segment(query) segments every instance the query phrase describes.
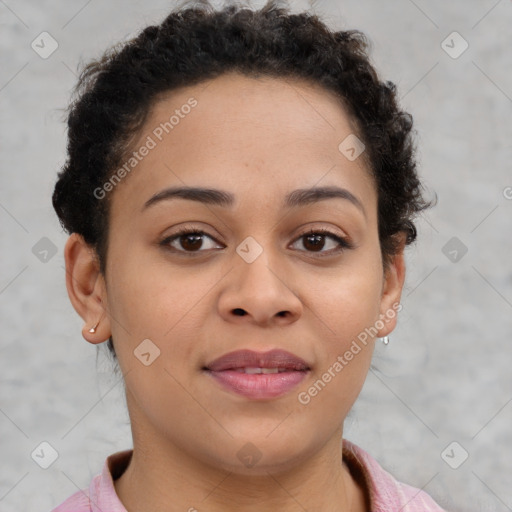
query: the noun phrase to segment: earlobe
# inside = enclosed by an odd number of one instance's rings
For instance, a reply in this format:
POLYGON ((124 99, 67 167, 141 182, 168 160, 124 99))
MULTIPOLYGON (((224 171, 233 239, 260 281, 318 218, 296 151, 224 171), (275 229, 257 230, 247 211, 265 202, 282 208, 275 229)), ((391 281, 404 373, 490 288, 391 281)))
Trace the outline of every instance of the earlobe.
POLYGON ((381 300, 380 315, 380 319, 383 326, 378 332, 377 337, 386 337, 393 331, 396 326, 398 312, 401 310, 400 300, 405 278, 405 259, 404 255, 405 243, 405 233, 401 238, 396 254, 392 258, 384 274, 383 286, 381 300))
POLYGON ((83 337, 89 342, 95 344, 105 341, 110 335, 110 328, 109 317, 106 313, 107 298, 104 278, 100 271, 99 263, 94 249, 85 242, 82 236, 76 233, 72 233, 67 241, 64 252, 66 267, 66 286, 70 300, 74 308, 85 322, 82 332, 83 337))

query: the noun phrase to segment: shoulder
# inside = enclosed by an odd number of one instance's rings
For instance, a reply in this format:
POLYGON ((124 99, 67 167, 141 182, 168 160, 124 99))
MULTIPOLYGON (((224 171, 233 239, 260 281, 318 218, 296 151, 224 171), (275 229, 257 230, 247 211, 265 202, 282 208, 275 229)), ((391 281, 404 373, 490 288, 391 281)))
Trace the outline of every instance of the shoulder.
MULTIPOLYGON (((91 502, 88 490, 79 490, 68 498, 61 504, 50 512, 90 512, 94 509, 91 508, 91 502)), ((100 477, 98 475, 95 479, 100 477)))
POLYGON ((114 481, 125 469, 131 457, 133 450, 131 449, 114 453, 107 457, 104 463, 101 473, 93 477, 90 483, 89 488, 77 491, 51 512, 101 512, 105 511, 114 512, 126 512, 115 491, 114 481))
POLYGON ((425 492, 419 489, 398 481, 388 472, 367 452, 355 444, 343 438, 343 457, 349 467, 352 474, 365 488, 370 501, 370 509, 374 512, 389 512, 399 510, 406 512, 446 512, 425 492))

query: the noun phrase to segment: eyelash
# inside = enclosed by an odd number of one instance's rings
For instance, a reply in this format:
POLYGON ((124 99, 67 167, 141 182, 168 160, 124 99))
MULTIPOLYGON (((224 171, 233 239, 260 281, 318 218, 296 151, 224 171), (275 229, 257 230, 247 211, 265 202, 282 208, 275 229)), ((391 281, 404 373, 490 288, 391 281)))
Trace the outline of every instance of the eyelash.
MULTIPOLYGON (((312 251, 304 251, 306 252, 319 255, 316 257, 325 257, 334 255, 349 249, 353 249, 354 246, 347 238, 341 237, 325 228, 313 228, 298 236, 295 241, 310 235, 319 234, 326 236, 336 241, 339 245, 338 249, 331 250, 325 253, 312 251)), ((181 253, 186 256, 195 257, 201 254, 205 250, 192 251, 178 250, 169 246, 170 243, 178 239, 184 235, 205 235, 213 240, 217 243, 219 243, 216 239, 204 231, 196 228, 188 228, 186 227, 159 242, 159 245, 172 252, 181 253)))

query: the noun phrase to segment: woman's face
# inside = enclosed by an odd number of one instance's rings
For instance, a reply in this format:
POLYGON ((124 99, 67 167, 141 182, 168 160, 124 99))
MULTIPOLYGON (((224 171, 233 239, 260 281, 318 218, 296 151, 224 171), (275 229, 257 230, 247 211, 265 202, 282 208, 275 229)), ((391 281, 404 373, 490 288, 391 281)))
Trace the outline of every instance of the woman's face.
POLYGON ((288 467, 316 453, 337 433, 360 391, 368 371, 373 349, 376 323, 379 337, 391 332, 403 282, 403 257, 397 258, 386 275, 383 271, 377 226, 377 194, 350 123, 338 101, 325 90, 302 82, 228 74, 208 82, 174 91, 155 104, 134 147, 137 153, 118 175, 120 181, 103 188, 111 197, 110 228, 103 300, 108 310, 106 317, 123 374, 135 441, 163 449, 168 446, 203 462, 241 473, 288 467), (253 391, 238 392, 206 370, 210 363, 224 354, 245 349, 260 353, 275 349, 285 350, 306 361, 309 371, 290 370, 281 376, 230 374, 236 387, 253 386, 253 391), (179 187, 215 189, 215 194, 182 197, 164 192, 179 187), (342 190, 337 194, 312 193, 326 186, 342 190), (181 229, 201 231, 197 234, 172 238, 181 229), (280 388, 275 381, 296 381, 296 385, 280 388), (263 380, 275 382, 265 395, 263 380), (258 461, 249 471, 247 456, 258 461))

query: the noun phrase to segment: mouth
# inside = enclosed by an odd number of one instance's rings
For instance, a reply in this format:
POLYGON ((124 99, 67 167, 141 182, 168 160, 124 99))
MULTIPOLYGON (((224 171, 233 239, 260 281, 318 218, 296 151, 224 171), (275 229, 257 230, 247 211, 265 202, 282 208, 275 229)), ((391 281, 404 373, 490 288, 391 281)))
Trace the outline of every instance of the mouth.
POLYGON ((203 369, 214 372, 218 372, 228 370, 244 371, 247 373, 275 373, 287 371, 303 371, 311 369, 307 363, 301 358, 289 352, 278 349, 274 349, 263 353, 250 350, 242 350, 231 352, 220 357, 209 363, 203 369))
POLYGON ((241 373, 252 374, 270 374, 281 373, 291 371, 299 371, 297 370, 292 370, 288 368, 281 368, 259 367, 246 367, 242 368, 234 368, 230 370, 241 373))
POLYGON ((203 368, 203 371, 221 385, 223 389, 251 399, 268 399, 282 396, 298 385, 311 371, 311 367, 301 358, 287 351, 275 349, 264 353, 260 353, 249 350, 242 350, 226 354, 216 359, 203 368))

